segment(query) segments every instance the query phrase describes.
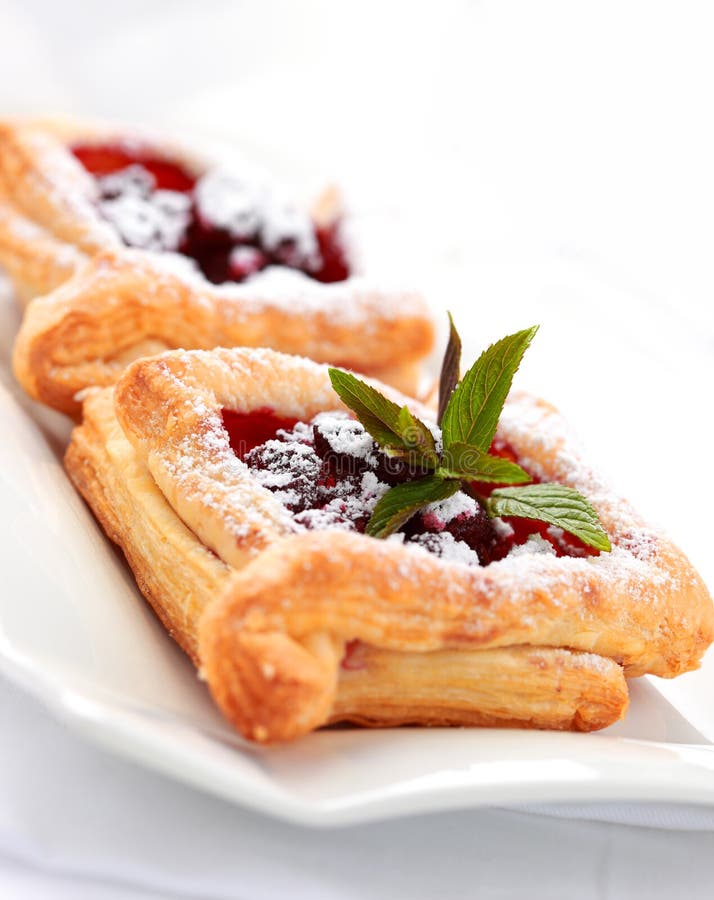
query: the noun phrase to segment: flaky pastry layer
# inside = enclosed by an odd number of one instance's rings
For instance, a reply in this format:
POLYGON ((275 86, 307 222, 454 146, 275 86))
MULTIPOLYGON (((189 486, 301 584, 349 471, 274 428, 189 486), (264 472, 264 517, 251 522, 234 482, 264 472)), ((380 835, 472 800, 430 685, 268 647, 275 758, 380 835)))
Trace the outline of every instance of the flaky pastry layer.
POLYGON ((233 454, 219 416, 223 407, 243 412, 270 407, 278 415, 308 420, 319 411, 341 408, 323 366, 264 350, 220 350, 211 352, 175 352, 131 364, 114 391, 95 392, 86 401, 84 424, 76 430, 67 457, 68 470, 110 535, 124 549, 142 590, 201 669, 219 706, 246 737, 263 742, 288 740, 331 721, 350 720, 368 724, 495 724, 591 730, 618 720, 628 705, 624 674, 672 676, 696 666, 713 635, 712 603, 703 584, 681 552, 637 517, 626 502, 611 493, 586 464, 560 416, 544 402, 521 394, 508 402, 498 430, 536 476, 572 485, 590 498, 613 542, 613 552, 593 559, 520 554, 482 568, 445 562, 423 550, 354 533, 299 531, 292 517, 233 454), (191 576, 194 557, 204 566, 208 552, 210 575, 191 576), (161 508, 161 529, 146 526, 161 508), (174 570, 177 554, 184 568, 178 579, 174 570))
POLYGON ((177 160, 190 174, 199 175, 210 163, 206 156, 148 131, 69 119, 47 120, 11 120, 0 122, 0 264, 10 273, 19 296, 24 300, 49 293, 77 271, 99 251, 122 251, 123 244, 116 232, 97 212, 95 181, 68 149, 71 144, 77 142, 100 142, 129 139, 144 147, 155 148, 158 155, 177 160))
POLYGON ((287 272, 276 283, 265 278, 204 294, 190 278, 179 275, 159 257, 143 252, 123 250, 120 254, 100 254, 69 281, 47 296, 33 301, 26 311, 14 348, 14 372, 31 397, 77 418, 82 407, 78 394, 89 386, 105 386, 114 383, 130 360, 171 348, 210 349, 219 346, 268 346, 353 369, 402 388, 416 388, 420 361, 432 344, 432 326, 419 297, 413 294, 388 295, 359 279, 329 284, 310 283, 304 276, 287 272))
MULTIPOLYGON (((38 298, 28 306, 15 349, 14 364, 17 377, 33 398, 76 417, 82 407, 76 395, 87 387, 113 384, 127 362, 149 353, 172 348, 209 349, 218 346, 267 346, 357 370, 413 393, 417 385, 420 362, 433 345, 433 324, 423 299, 414 291, 389 288, 358 277, 324 285, 288 268, 274 267, 242 284, 212 285, 180 255, 127 249, 96 207, 96 184, 68 149, 68 141, 127 137, 126 130, 110 130, 71 123, 40 124, 0 123, 0 263, 8 270, 20 295, 38 298)), ((136 140, 179 162, 194 175, 206 170, 211 161, 151 136, 139 135, 136 140)), ((315 214, 329 219, 323 203, 315 214)))
MULTIPOLYGON (((360 645, 348 670, 337 666, 328 683, 336 679, 334 702, 324 721, 350 721, 375 728, 410 723, 428 725, 489 725, 586 730, 604 727, 622 716, 627 706, 627 691, 621 666, 593 655, 549 648, 499 648, 489 651, 400 652, 360 645)), ((198 628, 202 616, 226 590, 236 566, 228 566, 206 547, 177 517, 122 431, 114 415, 112 390, 96 391, 87 400, 83 424, 76 429, 65 460, 68 472, 108 535, 123 550, 141 590, 169 633, 199 667, 198 628)), ((294 737, 293 720, 283 710, 276 715, 285 721, 281 733, 263 734, 260 721, 242 729, 250 738, 273 740, 294 737)), ((227 681, 219 673, 209 678, 210 689, 220 700, 227 681)), ((328 647, 336 664, 343 642, 328 647)), ((288 681, 306 676, 298 664, 288 681)), ((261 660, 261 675, 269 671, 269 661, 261 660)), ((228 693, 227 703, 235 703, 236 693, 228 693)), ((264 714, 269 707, 258 699, 264 714)))

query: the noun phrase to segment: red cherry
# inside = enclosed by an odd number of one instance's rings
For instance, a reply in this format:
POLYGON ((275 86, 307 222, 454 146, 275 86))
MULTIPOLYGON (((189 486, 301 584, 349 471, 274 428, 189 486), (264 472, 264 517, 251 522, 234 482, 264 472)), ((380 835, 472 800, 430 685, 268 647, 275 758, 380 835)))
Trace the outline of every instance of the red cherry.
MULTIPOLYGON (((245 236, 239 238, 200 216, 194 205, 191 214, 191 219, 179 249, 181 253, 193 259, 208 280, 217 284, 229 281, 241 281, 263 269, 271 262, 297 269, 319 281, 332 282, 346 279, 350 273, 344 248, 340 236, 339 222, 314 230, 321 264, 315 270, 314 260, 304 258, 299 250, 299 242, 288 234, 279 247, 270 249, 261 243, 262 228, 258 228, 247 245, 245 236)), ((140 166, 153 177, 155 190, 191 193, 197 180, 178 162, 164 157, 139 144, 116 142, 112 143, 78 143, 70 148, 85 169, 97 178, 116 173, 133 166, 140 166)), ((151 203, 153 194, 150 190, 145 201, 151 203)))
POLYGON ((324 283, 338 282, 348 279, 350 271, 344 246, 340 237, 340 224, 339 220, 327 227, 317 227, 316 236, 322 262, 318 270, 311 273, 315 279, 324 283))
POLYGON ((240 281, 256 273, 265 267, 268 263, 268 258, 265 253, 256 247, 246 245, 242 245, 234 248, 231 252, 229 258, 229 270, 232 280, 240 281))
POLYGON ((195 178, 178 163, 158 156, 142 147, 118 144, 80 144, 71 147, 73 154, 92 175, 98 177, 116 172, 135 164, 141 166, 153 175, 158 189, 185 192, 191 191, 195 184, 195 178))

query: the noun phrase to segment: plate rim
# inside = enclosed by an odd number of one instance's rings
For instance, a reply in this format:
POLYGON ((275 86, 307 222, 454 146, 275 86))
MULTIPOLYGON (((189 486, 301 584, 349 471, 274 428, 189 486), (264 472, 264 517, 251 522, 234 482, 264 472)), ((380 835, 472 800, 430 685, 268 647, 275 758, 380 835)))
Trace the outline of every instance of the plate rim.
POLYGON ((216 766, 215 758, 198 757, 180 743, 166 740, 141 711, 125 709, 119 702, 93 697, 74 686, 60 683, 26 656, 16 651, 0 630, 0 673, 17 687, 33 696, 50 714, 93 745, 154 772, 250 810, 295 825, 318 829, 374 823, 407 816, 496 806, 513 808, 528 804, 637 803, 680 803, 714 808, 714 745, 682 744, 603 735, 571 735, 575 738, 595 738, 612 746, 627 745, 631 758, 602 763, 598 768, 590 759, 591 777, 576 779, 566 776, 537 780, 495 781, 488 786, 469 778, 465 771, 453 777, 451 783, 409 791, 397 785, 397 790, 379 789, 358 792, 338 801, 309 802, 294 796, 280 786, 269 792, 263 787, 251 788, 244 778, 224 779, 229 766, 216 766), (667 765, 654 765, 647 756, 666 750, 673 755, 667 765))

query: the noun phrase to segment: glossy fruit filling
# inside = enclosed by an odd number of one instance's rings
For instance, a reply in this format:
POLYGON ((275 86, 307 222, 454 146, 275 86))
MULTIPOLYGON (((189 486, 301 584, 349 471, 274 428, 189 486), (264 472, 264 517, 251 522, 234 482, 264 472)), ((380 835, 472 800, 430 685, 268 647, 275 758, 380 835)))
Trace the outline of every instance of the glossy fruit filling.
MULTIPOLYGON (((419 476, 401 459, 389 457, 381 451, 359 422, 340 412, 321 413, 308 423, 277 417, 270 409, 264 408, 248 414, 224 410, 223 419, 233 451, 253 470, 254 477, 292 513, 296 523, 306 529, 332 528, 363 532, 377 502, 390 487, 419 476)), ((446 500, 432 504, 418 512, 390 539, 417 545, 447 560, 474 565, 486 565, 514 553, 534 552, 578 556, 593 552, 575 538, 540 522, 519 518, 490 519, 471 494, 460 491, 446 500)), ((505 444, 493 443, 492 452, 516 459, 512 449, 505 444)), ((488 494, 496 485, 478 484, 473 487, 482 495, 488 494)))
POLYGON ((349 268, 340 235, 340 221, 325 227, 317 227, 307 215, 280 199, 270 187, 244 174, 214 170, 196 178, 176 161, 160 156, 140 145, 128 142, 108 144, 77 144, 71 148, 75 156, 95 179, 98 190, 98 207, 103 217, 111 223, 127 246, 148 250, 177 252, 191 259, 209 281, 217 284, 242 281, 271 265, 282 265, 298 270, 321 282, 341 281, 349 277, 349 268))

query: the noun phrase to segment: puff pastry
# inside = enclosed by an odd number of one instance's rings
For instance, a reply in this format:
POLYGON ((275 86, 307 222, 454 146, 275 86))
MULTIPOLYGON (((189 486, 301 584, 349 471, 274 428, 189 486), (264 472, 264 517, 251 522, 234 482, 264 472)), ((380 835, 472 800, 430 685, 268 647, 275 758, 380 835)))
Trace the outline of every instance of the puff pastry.
MULTIPOLYGON (((512 397, 502 415, 498 433, 532 474, 574 486, 591 500, 613 543, 613 552, 589 558, 513 549, 503 560, 473 566, 404 541, 380 541, 351 530, 308 529, 278 490, 263 447, 238 459, 235 442, 261 414, 305 424, 341 407, 324 366, 266 350, 174 351, 131 364, 114 388, 89 393, 82 425, 75 429, 66 459, 68 472, 109 535, 123 549, 141 589, 175 639, 198 666, 220 708, 246 738, 260 742, 288 741, 326 723, 346 720, 369 725, 419 724, 508 725, 593 731, 619 719, 627 707, 626 677, 649 673, 670 677, 695 667, 714 634, 712 603, 700 578, 673 543, 641 521, 626 502, 610 492, 589 466, 556 410, 528 394, 512 397)), ((392 391, 390 395, 426 419, 429 412, 392 391)), ((280 432, 290 442, 308 426, 280 432)))
POLYGON ((323 194, 311 217, 286 203, 258 174, 231 171, 230 166, 150 135, 74 123, 7 123, 0 125, 0 262, 9 272, 21 297, 44 296, 28 307, 16 348, 15 369, 19 380, 34 398, 76 416, 80 410, 75 395, 86 387, 111 384, 128 361, 161 349, 264 345, 349 367, 414 392, 421 362, 433 345, 433 325, 425 304, 416 291, 385 287, 350 273, 334 191, 323 194), (353 341, 357 330, 366 340, 353 341))
MULTIPOLYGON (((9 270, 19 294, 26 299, 50 292, 98 252, 132 247, 191 255, 195 236, 182 233, 187 217, 214 216, 215 230, 242 229, 240 243, 253 247, 272 227, 273 251, 284 236, 298 243, 295 253, 282 256, 286 264, 313 271, 307 264, 310 251, 317 251, 308 216, 284 200, 265 176, 235 158, 215 157, 146 130, 71 120, 7 121, 0 123, 0 263, 9 270), (299 241, 307 241, 311 246, 300 248, 299 241)), ((328 227, 339 213, 336 194, 332 188, 315 204, 315 228, 328 227)), ((336 280, 347 273, 338 273, 324 280, 336 280)))

